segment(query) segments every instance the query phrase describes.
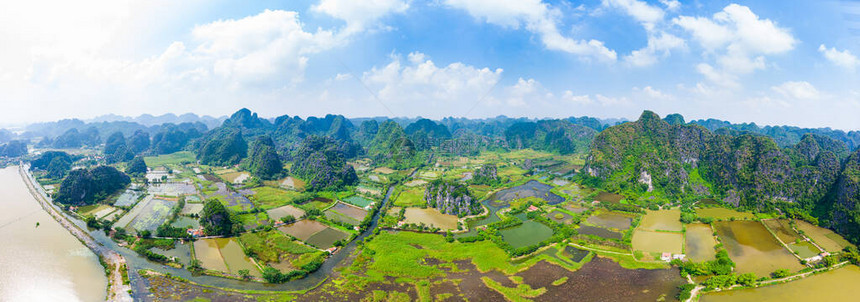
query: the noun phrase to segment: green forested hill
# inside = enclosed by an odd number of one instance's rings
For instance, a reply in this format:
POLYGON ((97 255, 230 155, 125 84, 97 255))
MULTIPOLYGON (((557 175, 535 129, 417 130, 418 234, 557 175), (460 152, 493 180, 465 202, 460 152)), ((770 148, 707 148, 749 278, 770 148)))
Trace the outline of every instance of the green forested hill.
POLYGON ((856 223, 851 213, 858 213, 854 206, 857 202, 856 182, 852 182, 853 169, 852 160, 860 161, 856 153, 848 161, 844 170, 841 163, 847 155, 848 149, 844 142, 818 134, 805 134, 797 144, 782 149, 771 137, 750 133, 714 133, 699 125, 683 123, 683 118, 678 115, 664 121, 652 112, 646 110, 637 121, 608 128, 594 137, 586 164, 584 179, 591 184, 647 202, 666 202, 678 200, 693 200, 703 197, 714 197, 734 206, 760 211, 768 211, 778 207, 785 210, 790 208, 819 217, 823 222, 852 235, 857 234, 860 229, 849 229, 856 223))

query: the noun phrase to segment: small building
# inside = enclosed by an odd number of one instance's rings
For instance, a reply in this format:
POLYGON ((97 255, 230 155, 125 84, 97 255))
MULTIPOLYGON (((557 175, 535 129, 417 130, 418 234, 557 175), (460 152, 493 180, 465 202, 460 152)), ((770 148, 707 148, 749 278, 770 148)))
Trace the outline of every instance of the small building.
POLYGON ((196 238, 197 237, 202 237, 204 234, 202 227, 201 228, 195 229, 191 228, 187 229, 187 233, 191 236, 196 238))
POLYGON ((672 258, 672 254, 668 252, 663 252, 661 255, 661 260, 664 261, 668 262, 671 261, 672 258))
POLYGON ((329 253, 329 254, 333 254, 337 249, 337 247, 332 247, 325 250, 325 251, 329 253))
POLYGON ((531 205, 528 207, 528 211, 531 212, 533 212, 538 210, 540 209, 534 206, 535 205, 531 205))

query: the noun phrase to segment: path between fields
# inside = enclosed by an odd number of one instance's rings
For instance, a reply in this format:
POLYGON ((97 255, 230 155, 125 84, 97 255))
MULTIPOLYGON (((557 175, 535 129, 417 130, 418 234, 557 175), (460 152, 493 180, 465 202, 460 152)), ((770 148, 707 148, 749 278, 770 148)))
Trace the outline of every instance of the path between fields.
POLYGON ((88 234, 75 225, 50 205, 48 201, 35 189, 35 185, 27 175, 23 168, 23 166, 19 165, 19 173, 22 177, 30 192, 44 210, 81 242, 101 258, 101 259, 108 267, 110 271, 108 275, 108 293, 106 299, 108 301, 134 301, 130 295, 131 289, 130 285, 124 284, 122 276, 121 268, 126 266, 126 261, 124 257, 112 250, 99 244, 88 234))

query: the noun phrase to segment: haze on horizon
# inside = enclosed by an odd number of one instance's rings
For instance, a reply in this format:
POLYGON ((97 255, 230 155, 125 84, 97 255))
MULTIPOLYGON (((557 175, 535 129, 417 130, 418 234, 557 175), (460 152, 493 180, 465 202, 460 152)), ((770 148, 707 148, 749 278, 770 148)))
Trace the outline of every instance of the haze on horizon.
POLYGON ((635 119, 645 108, 661 115, 678 112, 688 119, 710 118, 763 124, 860 130, 860 58, 860 24, 860 3, 847 1, 748 1, 712 3, 669 0, 615 0, 569 1, 516 0, 363 1, 333 0, 291 1, 287 3, 227 1, 114 1, 88 0, 77 2, 39 0, 0 2, 0 121, 0 126, 70 118, 87 119, 106 114, 136 115, 192 112, 200 115, 225 116, 244 106, 267 118, 280 115, 319 116, 331 113, 354 117, 492 117, 500 115, 535 118, 581 116, 635 119))

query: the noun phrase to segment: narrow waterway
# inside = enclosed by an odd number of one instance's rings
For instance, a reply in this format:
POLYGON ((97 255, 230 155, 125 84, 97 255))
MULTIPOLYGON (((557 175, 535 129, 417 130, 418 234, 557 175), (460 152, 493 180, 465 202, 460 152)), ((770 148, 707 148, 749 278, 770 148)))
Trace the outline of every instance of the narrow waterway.
POLYGON ((80 242, 45 212, 28 190, 16 166, 0 169, 0 205, 3 209, 0 213, 0 272, 0 301, 104 301, 106 294, 107 280, 104 270, 95 254, 80 242))

